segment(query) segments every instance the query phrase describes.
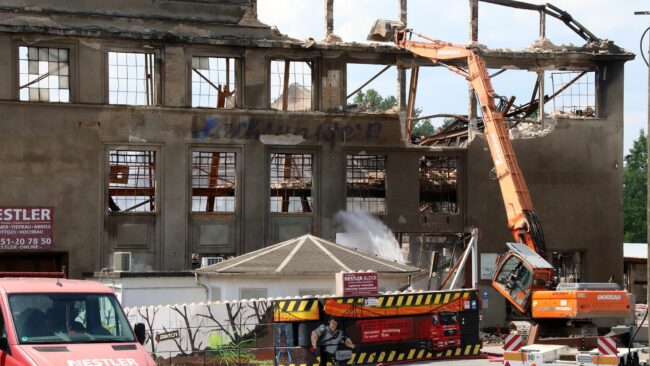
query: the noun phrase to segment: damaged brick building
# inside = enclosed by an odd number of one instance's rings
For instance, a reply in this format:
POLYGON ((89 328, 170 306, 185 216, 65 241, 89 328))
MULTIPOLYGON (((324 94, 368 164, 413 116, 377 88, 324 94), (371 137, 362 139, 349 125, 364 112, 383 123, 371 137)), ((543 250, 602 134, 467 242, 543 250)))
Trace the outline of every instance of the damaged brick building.
MULTIPOLYGON (((400 98, 401 113, 363 113, 347 111, 347 64, 398 65, 405 69, 428 64, 393 46, 295 40, 256 20, 256 0, 175 0, 114 2, 76 0, 63 3, 43 0, 6 0, 0 8, 0 169, 1 180, 0 205, 4 207, 52 207, 52 242, 31 246, 5 245, 0 256, 0 270, 55 270, 67 264, 73 277, 113 266, 114 252, 130 252, 134 270, 174 271, 188 269, 199 258, 237 256, 308 232, 333 240, 338 229, 334 217, 339 210, 358 209, 377 216, 411 248, 411 262, 421 261, 419 253, 442 248, 472 225, 481 228, 480 250, 483 262, 502 252, 510 238, 497 182, 490 177, 491 161, 482 133, 467 119, 461 130, 451 130, 415 145, 410 139, 406 97, 400 98)), ((540 137, 512 140, 547 236, 547 246, 556 265, 570 267, 563 275, 582 281, 622 280, 623 64, 634 56, 607 43, 607 48, 577 48, 552 52, 481 50, 489 67, 592 75, 593 105, 555 115, 552 130, 540 137)), ((495 322, 502 320, 506 303, 489 289, 489 280, 480 283, 488 295, 495 322)), ((513 109, 513 119, 533 110, 530 105, 513 109)))

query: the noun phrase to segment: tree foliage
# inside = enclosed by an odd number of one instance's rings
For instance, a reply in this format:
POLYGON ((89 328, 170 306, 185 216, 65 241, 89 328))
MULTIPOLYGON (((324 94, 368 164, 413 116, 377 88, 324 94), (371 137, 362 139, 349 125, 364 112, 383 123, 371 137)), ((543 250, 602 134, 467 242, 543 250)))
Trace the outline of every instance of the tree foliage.
POLYGON ((643 243, 647 242, 647 174, 648 170, 647 137, 641 129, 640 136, 634 142, 633 146, 630 150, 630 154, 625 157, 623 202, 624 204, 624 241, 631 242, 643 243))
POLYGON ((355 96, 354 103, 358 105, 365 110, 373 112, 384 112, 396 106, 397 102, 396 98, 393 96, 382 97, 376 90, 372 89, 368 89, 365 93, 363 91, 359 91, 355 96))

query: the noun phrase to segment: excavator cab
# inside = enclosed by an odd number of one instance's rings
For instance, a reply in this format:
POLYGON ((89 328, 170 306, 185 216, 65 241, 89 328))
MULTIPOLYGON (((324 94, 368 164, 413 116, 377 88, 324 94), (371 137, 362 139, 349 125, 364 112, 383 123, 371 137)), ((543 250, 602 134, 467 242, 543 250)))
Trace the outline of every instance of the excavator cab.
POLYGON ((553 266, 542 257, 530 249, 527 245, 519 243, 506 243, 510 251, 499 257, 494 275, 492 279, 492 285, 498 291, 509 301, 523 314, 528 314, 533 292, 537 290, 547 289, 547 286, 551 281, 553 266))

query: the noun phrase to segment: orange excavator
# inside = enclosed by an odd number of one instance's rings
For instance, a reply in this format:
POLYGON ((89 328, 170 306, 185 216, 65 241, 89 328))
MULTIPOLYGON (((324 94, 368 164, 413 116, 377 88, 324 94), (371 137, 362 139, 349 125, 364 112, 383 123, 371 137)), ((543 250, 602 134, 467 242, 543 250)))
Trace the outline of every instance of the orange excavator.
POLYGON ((394 42, 398 47, 430 61, 437 65, 441 65, 464 77, 471 83, 481 107, 486 137, 503 198, 508 220, 508 227, 516 242, 507 244, 509 250, 498 258, 491 285, 508 300, 525 321, 513 322, 517 330, 525 334, 534 329, 536 335, 569 336, 596 336, 597 329, 591 320, 598 318, 623 318, 632 315, 630 295, 613 283, 575 283, 554 285, 553 275, 554 267, 545 259, 546 249, 542 228, 532 203, 528 189, 518 163, 504 123, 503 110, 508 103, 501 103, 506 99, 497 95, 492 87, 489 75, 479 49, 470 46, 456 45, 431 38, 405 28, 401 22, 378 19, 367 39, 373 41, 394 42), (450 60, 466 60, 467 68, 446 64, 450 60), (425 41, 411 41, 413 35, 420 37, 425 41))

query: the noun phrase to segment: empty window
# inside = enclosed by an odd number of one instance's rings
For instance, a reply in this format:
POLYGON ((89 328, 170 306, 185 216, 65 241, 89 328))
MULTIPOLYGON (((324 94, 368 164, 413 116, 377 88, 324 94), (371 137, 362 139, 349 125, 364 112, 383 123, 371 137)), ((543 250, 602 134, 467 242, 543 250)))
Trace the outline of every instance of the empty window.
POLYGON ((275 153, 270 155, 270 178, 271 212, 290 213, 308 213, 312 212, 312 194, 313 176, 312 155, 299 153, 275 153))
POLYGON ((221 288, 219 287, 211 286, 209 287, 210 301, 221 301, 221 288))
POLYGON ((240 299, 252 299, 267 298, 267 289, 265 288, 240 288, 240 299))
POLYGON ((457 178, 458 170, 456 157, 437 157, 421 156, 419 170, 420 178, 420 213, 425 214, 458 214, 457 195, 457 178))
POLYGON ((589 117, 593 118, 597 117, 596 104, 596 72, 553 72, 551 77, 553 88, 553 112, 561 116, 563 115, 571 117, 589 117))
POLYGON ((271 108, 279 110, 305 111, 312 109, 312 72, 313 62, 307 61, 296 61, 274 60, 271 63, 271 108))
POLYGON ((20 93, 19 97, 21 101, 59 102, 66 103, 70 101, 69 72, 69 50, 64 48, 27 47, 21 46, 19 49, 19 85, 20 93))
POLYGON ((236 164, 236 153, 232 152, 214 152, 196 151, 192 153, 192 212, 217 212, 230 213, 235 211, 236 164))
POLYGON ((115 212, 151 212, 155 211, 156 185, 156 155, 155 151, 147 150, 110 150, 109 155, 109 187, 108 191, 109 195, 109 210, 115 212))
POLYGON ((582 281, 583 267, 583 253, 576 251, 566 251, 562 252, 552 252, 552 262, 554 269, 554 274, 557 278, 559 283, 569 283, 580 282, 582 281))
POLYGON ((348 211, 356 210, 371 213, 386 213, 386 196, 385 171, 386 157, 378 155, 347 155, 346 172, 347 208, 348 211))
POLYGON ((142 105, 154 105, 156 101, 155 94, 154 65, 155 57, 154 53, 148 53, 108 52, 109 68, 109 104, 142 105))
POLYGON ((235 108, 236 104, 235 87, 236 89, 235 74, 235 58, 205 57, 192 57, 192 106, 197 107, 220 108, 235 108))

